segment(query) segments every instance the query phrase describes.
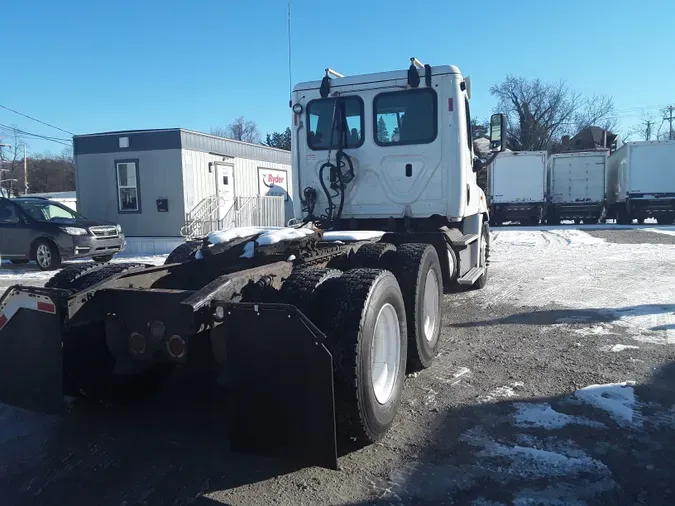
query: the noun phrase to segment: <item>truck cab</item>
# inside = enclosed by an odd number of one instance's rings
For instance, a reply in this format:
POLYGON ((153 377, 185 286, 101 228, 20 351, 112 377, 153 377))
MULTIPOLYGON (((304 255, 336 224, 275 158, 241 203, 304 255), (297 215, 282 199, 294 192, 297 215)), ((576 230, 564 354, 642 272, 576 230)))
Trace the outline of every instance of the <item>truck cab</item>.
MULTIPOLYGON (((460 264, 459 277, 479 265, 481 236, 488 219, 487 198, 476 182, 476 171, 486 165, 474 156, 471 129, 470 103, 471 89, 470 80, 453 65, 429 66, 412 57, 409 69, 346 77, 328 68, 323 79, 297 84, 293 90, 291 104, 293 110, 292 137, 294 182, 299 193, 295 203, 295 215, 318 224, 320 228, 394 230, 412 232, 445 230, 460 264), (462 252, 470 255, 462 262, 462 252)), ((504 115, 494 115, 491 121, 491 149, 494 155, 503 150, 504 115)), ((455 265, 446 266, 451 276, 455 265)))

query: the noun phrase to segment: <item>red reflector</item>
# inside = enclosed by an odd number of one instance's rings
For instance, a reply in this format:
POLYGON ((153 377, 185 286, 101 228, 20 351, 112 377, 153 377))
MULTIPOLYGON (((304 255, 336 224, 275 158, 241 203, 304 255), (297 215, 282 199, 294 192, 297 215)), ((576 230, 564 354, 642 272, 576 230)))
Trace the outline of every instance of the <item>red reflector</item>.
POLYGON ((451 97, 449 98, 448 99, 448 110, 449 112, 453 112, 454 107, 453 104, 453 98, 451 97))
POLYGON ((55 305, 51 303, 42 302, 38 302, 37 305, 37 310, 39 311, 46 312, 54 314, 55 312, 55 305))
POLYGON ((8 319, 5 314, 1 314, 3 315, 0 315, 0 329, 2 329, 6 324, 8 320, 8 319))
POLYGON ((294 113, 293 115, 294 117, 294 126, 297 126, 298 125, 299 115, 294 113))

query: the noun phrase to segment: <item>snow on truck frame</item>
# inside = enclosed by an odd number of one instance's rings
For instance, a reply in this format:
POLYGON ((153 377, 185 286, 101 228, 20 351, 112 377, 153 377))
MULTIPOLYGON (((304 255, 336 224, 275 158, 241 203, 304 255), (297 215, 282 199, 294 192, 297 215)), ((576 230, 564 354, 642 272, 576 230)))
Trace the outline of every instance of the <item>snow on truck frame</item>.
MULTIPOLYGON (((117 400, 148 393, 177 366, 188 364, 226 379, 231 449, 235 451, 297 459, 308 465, 337 466, 338 442, 369 444, 386 434, 399 407, 405 372, 429 367, 439 347, 442 288, 456 283, 480 288, 486 284, 489 234, 485 196, 476 184, 475 171, 483 166, 473 158, 468 106, 471 86, 455 66, 429 67, 412 58, 410 69, 346 78, 328 69, 323 80, 297 85, 293 93, 293 173, 302 198, 300 222, 293 227, 229 229, 177 247, 161 267, 138 264, 78 264, 61 269, 43 288, 12 285, 0 300, 0 401, 41 412, 59 412, 65 395, 117 400)), ((492 157, 503 148, 504 116, 494 115, 491 122, 492 157)))

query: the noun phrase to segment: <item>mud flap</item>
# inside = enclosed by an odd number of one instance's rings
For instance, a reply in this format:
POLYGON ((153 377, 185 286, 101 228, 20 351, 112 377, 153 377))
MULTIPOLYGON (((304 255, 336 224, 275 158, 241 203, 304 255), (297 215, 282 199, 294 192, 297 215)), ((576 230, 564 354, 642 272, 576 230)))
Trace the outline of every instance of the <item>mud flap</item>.
POLYGON ((226 340, 229 391, 230 441, 232 451, 282 458, 304 466, 315 465, 337 470, 337 451, 332 356, 323 343, 325 337, 295 306, 282 304, 226 304, 223 323, 213 330, 212 338, 226 340))
POLYGON ((63 377, 62 354, 63 310, 65 302, 62 292, 58 290, 18 286, 13 286, 6 291, 0 302, 0 402, 37 412, 50 413, 59 413, 63 407, 63 377))

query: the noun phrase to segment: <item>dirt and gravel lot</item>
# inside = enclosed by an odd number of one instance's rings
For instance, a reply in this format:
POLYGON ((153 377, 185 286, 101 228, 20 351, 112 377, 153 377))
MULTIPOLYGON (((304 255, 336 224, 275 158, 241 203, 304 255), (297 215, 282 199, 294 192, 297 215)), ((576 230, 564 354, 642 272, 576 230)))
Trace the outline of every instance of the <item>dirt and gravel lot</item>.
MULTIPOLYGON (((263 505, 471 504, 476 505, 525 504, 557 505, 606 504, 675 504, 675 317, 675 232, 672 227, 558 227, 535 228, 507 227, 493 230, 489 285, 484 290, 446 295, 442 351, 431 368, 407 380, 402 407, 393 430, 379 443, 340 458, 340 472, 315 468, 295 469, 282 462, 230 453, 226 433, 225 393, 196 378, 173 378, 150 403, 126 408, 72 404, 65 417, 48 417, 0 405, 0 503, 10 505, 263 505)), ((0 273, 2 290, 17 278, 30 279, 30 267, 18 272, 4 265, 0 273)), ((33 281, 37 284, 47 281, 40 273, 33 281)))

